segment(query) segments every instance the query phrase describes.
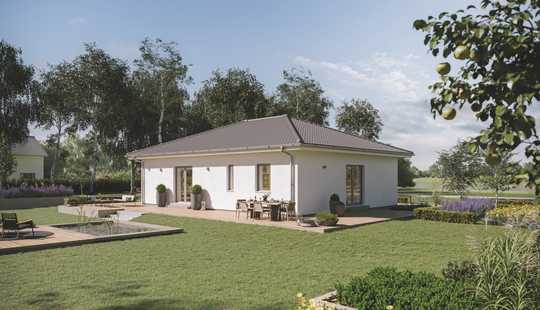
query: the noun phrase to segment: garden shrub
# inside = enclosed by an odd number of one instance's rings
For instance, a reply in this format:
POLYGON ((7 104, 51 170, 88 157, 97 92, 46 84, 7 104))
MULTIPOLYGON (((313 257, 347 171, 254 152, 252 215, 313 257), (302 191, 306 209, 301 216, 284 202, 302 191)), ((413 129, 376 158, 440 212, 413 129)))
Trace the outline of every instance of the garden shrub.
POLYGON ((338 303, 360 309, 384 309, 391 304, 395 310, 403 309, 477 309, 478 305, 472 292, 467 289, 465 283, 441 278, 431 273, 422 272, 414 273, 407 271, 398 271, 394 268, 380 267, 374 269, 363 277, 355 277, 347 284, 338 283, 336 287, 338 303))
POLYGON ((158 186, 157 184, 156 191, 159 193, 163 193, 167 191, 166 186, 163 184, 159 184, 158 186))
POLYGON ((338 220, 338 216, 335 214, 328 212, 320 212, 315 215, 317 225, 328 226, 333 226, 337 224, 338 220))
POLYGON ((467 224, 474 223, 479 220, 479 215, 472 212, 466 212, 450 211, 442 210, 437 207, 426 207, 422 208, 417 208, 413 211, 416 218, 420 219, 436 221, 440 221, 454 223, 463 223, 467 224))
POLYGON ((114 199, 114 198, 118 198, 120 197, 106 196, 100 196, 78 195, 76 196, 72 196, 64 199, 64 203, 65 205, 76 206, 86 204, 99 204, 114 203, 119 201, 115 200, 114 199))
POLYGON ((202 191, 202 187, 200 185, 196 184, 192 186, 192 193, 195 194, 200 194, 202 191))
POLYGON ((443 276, 447 279, 456 281, 469 282, 474 281, 476 276, 478 272, 478 267, 474 262, 466 260, 461 262, 453 261, 449 262, 445 268, 443 268, 442 272, 443 276))

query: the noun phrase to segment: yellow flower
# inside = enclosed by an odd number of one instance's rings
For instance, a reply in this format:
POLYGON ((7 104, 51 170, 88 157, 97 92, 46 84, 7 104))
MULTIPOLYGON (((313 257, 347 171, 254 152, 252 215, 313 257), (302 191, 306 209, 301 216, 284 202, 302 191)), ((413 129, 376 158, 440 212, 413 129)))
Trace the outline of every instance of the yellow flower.
POLYGON ((386 308, 386 310, 392 310, 395 308, 391 305, 387 305, 386 308))
POLYGON ((298 298, 302 298, 303 297, 303 293, 299 292, 300 293, 297 293, 296 297, 298 298))

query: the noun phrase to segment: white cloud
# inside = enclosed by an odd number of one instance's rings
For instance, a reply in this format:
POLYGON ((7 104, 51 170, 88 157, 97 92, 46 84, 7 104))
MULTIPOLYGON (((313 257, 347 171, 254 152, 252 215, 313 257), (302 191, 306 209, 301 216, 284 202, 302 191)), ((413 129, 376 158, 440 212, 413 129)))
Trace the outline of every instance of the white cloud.
POLYGON ((483 125, 477 121, 467 108, 459 112, 455 120, 451 122, 439 118, 434 120, 430 110, 429 97, 427 86, 435 80, 435 75, 425 70, 426 64, 421 63, 422 59, 416 55, 394 56, 387 53, 375 53, 365 59, 353 61, 341 62, 325 60, 316 60, 303 56, 294 57, 294 62, 311 70, 316 78, 320 81, 329 96, 335 100, 337 107, 344 99, 357 98, 367 98, 374 106, 380 110, 384 125, 381 138, 385 142, 414 151, 413 163, 422 169, 426 169, 434 161, 441 150, 450 148, 460 139, 464 139, 477 134, 483 125))

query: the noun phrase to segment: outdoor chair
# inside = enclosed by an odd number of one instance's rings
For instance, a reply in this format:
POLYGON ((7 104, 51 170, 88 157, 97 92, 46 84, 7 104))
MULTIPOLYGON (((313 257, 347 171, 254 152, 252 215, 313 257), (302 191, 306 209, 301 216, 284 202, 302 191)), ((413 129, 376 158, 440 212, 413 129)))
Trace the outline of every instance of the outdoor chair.
POLYGON ((254 202, 253 213, 253 218, 263 219, 265 213, 270 214, 270 208, 267 208, 263 207, 263 203, 261 202, 254 202))
POLYGON ((34 237, 34 228, 36 228, 35 224, 34 224, 33 220, 27 220, 22 222, 18 222, 17 215, 16 213, 1 213, 2 225, 2 235, 3 237, 6 231, 17 231, 17 238, 19 238, 20 231, 27 228, 31 228, 32 232, 32 236, 34 237))
POLYGON ((296 219, 296 213, 295 206, 295 202, 285 202, 282 204, 281 211, 281 217, 282 219, 284 214, 287 222, 289 219, 289 217, 296 219))
POLYGON ((246 212, 246 219, 248 218, 249 210, 248 211, 249 207, 247 201, 244 199, 239 199, 241 200, 237 200, 235 215, 235 218, 238 220, 242 212, 246 212))

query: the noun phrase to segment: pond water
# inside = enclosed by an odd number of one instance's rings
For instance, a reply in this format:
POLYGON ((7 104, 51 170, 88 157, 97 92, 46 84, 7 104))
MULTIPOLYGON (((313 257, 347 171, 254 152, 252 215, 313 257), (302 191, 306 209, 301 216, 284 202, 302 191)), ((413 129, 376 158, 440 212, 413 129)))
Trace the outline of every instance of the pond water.
POLYGON ((150 228, 141 226, 122 223, 111 221, 102 221, 98 222, 92 222, 72 224, 58 225, 54 225, 54 227, 60 228, 68 230, 92 235, 97 236, 102 236, 123 234, 150 231, 155 230, 150 228))

